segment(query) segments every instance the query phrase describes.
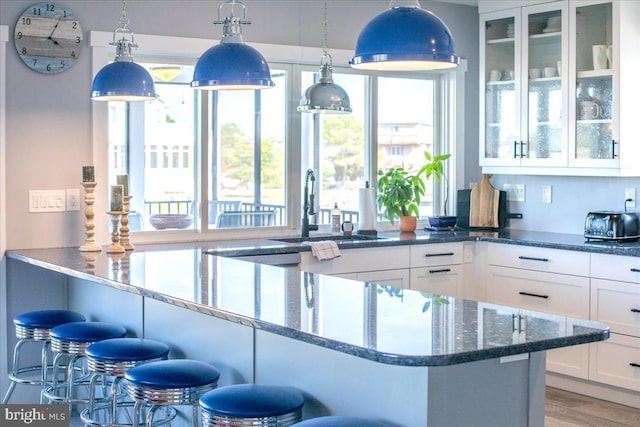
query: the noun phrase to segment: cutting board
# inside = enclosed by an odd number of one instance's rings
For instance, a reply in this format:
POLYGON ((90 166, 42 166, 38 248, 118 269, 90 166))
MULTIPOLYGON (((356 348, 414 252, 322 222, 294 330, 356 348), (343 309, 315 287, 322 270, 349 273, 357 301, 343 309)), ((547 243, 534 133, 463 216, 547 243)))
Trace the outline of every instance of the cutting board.
POLYGON ((500 191, 495 189, 490 182, 491 175, 485 174, 479 184, 471 190, 469 218, 469 226, 483 228, 499 228, 499 223, 500 191))

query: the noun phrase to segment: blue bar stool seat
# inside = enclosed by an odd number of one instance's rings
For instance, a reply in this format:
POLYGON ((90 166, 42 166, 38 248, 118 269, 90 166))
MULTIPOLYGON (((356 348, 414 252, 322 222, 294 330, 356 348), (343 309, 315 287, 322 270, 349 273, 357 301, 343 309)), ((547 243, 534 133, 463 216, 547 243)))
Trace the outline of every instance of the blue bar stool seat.
POLYGON ((51 348, 55 355, 52 374, 52 383, 46 386, 44 396, 52 403, 88 403, 88 399, 81 397, 75 398, 73 392, 74 388, 83 385, 88 385, 87 376, 75 377, 76 370, 85 374, 86 369, 80 364, 86 356, 86 349, 95 342, 107 339, 124 337, 127 332, 124 327, 110 323, 98 322, 72 322, 55 327, 50 331, 51 341, 51 348), (68 358, 64 379, 60 382, 60 370, 65 371, 65 366, 59 362, 68 358))
POLYGON ((48 356, 50 344, 50 330, 55 327, 70 322, 82 322, 86 320, 82 314, 67 310, 42 310, 23 313, 14 318, 15 331, 18 341, 14 347, 13 366, 9 374, 10 384, 2 402, 7 405, 17 384, 36 386, 41 387, 41 403, 43 403, 43 394, 45 385, 49 383, 48 376, 48 356), (21 348, 28 343, 41 344, 41 365, 21 366, 21 348), (39 377, 35 378, 30 374, 39 371, 39 377))
POLYGON ((118 423, 118 409, 133 405, 133 402, 125 402, 118 399, 123 396, 119 388, 126 371, 134 367, 151 362, 166 359, 170 350, 166 344, 153 340, 134 338, 111 338, 93 343, 86 349, 87 365, 88 370, 91 374, 91 379, 89 385, 89 397, 88 407, 81 412, 80 417, 85 425, 101 427, 123 425, 118 423), (102 399, 108 403, 101 405, 95 405, 100 402, 96 399, 96 384, 100 378, 105 385, 105 377, 111 377, 110 393, 103 392, 102 399))
POLYGON ((176 409, 167 407, 175 405, 187 405, 192 407, 192 425, 197 426, 197 403, 201 396, 216 387, 220 374, 218 370, 211 365, 201 361, 186 359, 173 359, 144 364, 130 369, 125 374, 127 394, 135 401, 134 409, 133 426, 138 427, 143 409, 149 409, 145 418, 146 427, 154 426, 154 415, 157 409, 164 407, 171 410, 176 409))
POLYGON ((294 427, 388 427, 393 424, 386 424, 382 422, 359 417, 347 416, 324 416, 303 421, 294 425, 294 427))
POLYGON ((200 399, 200 404, 203 427, 224 426, 246 426, 283 427, 290 426, 301 420, 302 408, 304 404, 304 397, 300 391, 292 387, 252 384, 240 384, 222 387, 207 393, 200 399))

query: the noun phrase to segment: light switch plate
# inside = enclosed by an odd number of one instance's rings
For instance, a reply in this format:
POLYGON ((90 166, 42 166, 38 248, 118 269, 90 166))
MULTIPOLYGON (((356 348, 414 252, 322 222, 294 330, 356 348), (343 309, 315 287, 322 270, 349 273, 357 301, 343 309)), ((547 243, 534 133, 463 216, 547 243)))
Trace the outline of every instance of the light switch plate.
POLYGON ((542 188, 542 199, 543 203, 551 204, 552 202, 552 186, 550 185, 543 185, 542 188))
POLYGON ((29 212, 33 213, 44 212, 64 212, 66 208, 66 197, 65 190, 31 190, 29 193, 29 212))

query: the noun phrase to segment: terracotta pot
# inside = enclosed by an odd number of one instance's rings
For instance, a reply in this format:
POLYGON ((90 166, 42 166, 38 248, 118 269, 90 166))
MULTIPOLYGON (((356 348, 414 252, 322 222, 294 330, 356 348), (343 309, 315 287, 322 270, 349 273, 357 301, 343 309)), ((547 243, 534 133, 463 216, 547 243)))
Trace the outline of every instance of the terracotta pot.
POLYGON ((400 218, 400 231, 403 232, 412 232, 416 230, 417 224, 417 218, 414 216, 404 216, 400 218))

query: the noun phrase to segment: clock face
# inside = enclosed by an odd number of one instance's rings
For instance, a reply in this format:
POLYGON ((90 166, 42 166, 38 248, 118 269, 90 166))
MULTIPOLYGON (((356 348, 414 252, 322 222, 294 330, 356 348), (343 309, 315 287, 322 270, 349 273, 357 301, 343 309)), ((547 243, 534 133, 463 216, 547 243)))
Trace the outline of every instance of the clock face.
POLYGON ((74 14, 68 9, 56 3, 45 2, 34 4, 25 10, 16 23, 14 34, 15 45, 18 53, 25 64, 32 69, 38 72, 49 74, 59 73, 68 69, 76 63, 82 48, 83 33, 80 24, 74 14))

